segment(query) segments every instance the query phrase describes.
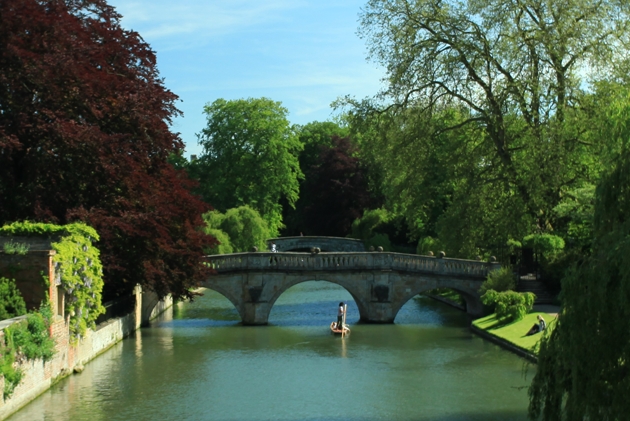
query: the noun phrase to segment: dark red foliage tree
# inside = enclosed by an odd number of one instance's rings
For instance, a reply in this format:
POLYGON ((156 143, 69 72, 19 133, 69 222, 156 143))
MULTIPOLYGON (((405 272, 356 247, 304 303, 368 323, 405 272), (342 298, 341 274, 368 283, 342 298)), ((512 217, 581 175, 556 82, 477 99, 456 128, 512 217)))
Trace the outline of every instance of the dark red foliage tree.
POLYGON ((109 297, 129 292, 137 282, 161 295, 188 296, 190 288, 207 275, 199 261, 204 247, 214 240, 200 232, 201 214, 208 207, 189 193, 191 183, 183 172, 175 170, 168 162, 169 155, 180 152, 184 145, 177 135, 170 132, 168 124, 179 112, 175 107, 176 96, 165 88, 156 68, 155 54, 138 34, 121 28, 118 14, 102 0, 22 0, 0 2, 0 223, 24 219, 64 223, 79 219, 95 227, 101 236, 100 246, 105 273, 106 293, 109 297))
POLYGON ((350 233, 352 222, 362 216, 364 210, 378 205, 369 193, 366 171, 360 164, 359 159, 354 156, 355 149, 349 137, 332 136, 332 146, 321 145, 317 162, 305 171, 305 177, 296 208, 302 212, 303 231, 309 235, 345 236, 350 233))

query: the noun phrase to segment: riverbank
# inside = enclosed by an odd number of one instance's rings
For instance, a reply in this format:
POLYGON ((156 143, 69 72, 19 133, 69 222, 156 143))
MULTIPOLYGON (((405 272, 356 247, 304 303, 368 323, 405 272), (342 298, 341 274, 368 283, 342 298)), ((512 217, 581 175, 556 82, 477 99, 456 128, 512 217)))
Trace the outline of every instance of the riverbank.
POLYGON ((513 323, 504 324, 498 321, 495 314, 490 315, 476 320, 471 324, 471 330, 476 334, 499 345, 508 350, 532 362, 537 363, 537 358, 536 347, 543 335, 540 333, 529 336, 525 335, 533 325, 537 323, 537 316, 540 315, 547 321, 548 331, 553 329, 560 309, 558 306, 548 305, 536 305, 532 311, 521 320, 513 323))
MULTIPOLYGON (((135 298, 135 307, 129 314, 111 319, 98 325, 94 330, 88 329, 85 335, 75 343, 70 337, 68 317, 55 316, 50 329, 51 335, 55 341, 55 354, 50 360, 45 362, 40 359, 22 361, 17 368, 22 371, 22 379, 9 397, 4 398, 0 397, 0 420, 7 418, 26 405, 48 389, 59 380, 70 375, 74 372, 78 373, 83 371, 85 365, 142 326, 172 305, 172 300, 169 296, 160 301, 154 293, 150 292, 143 293, 138 286, 134 292, 135 298)), ((7 320, 0 322, 0 338, 4 335, 2 330, 24 317, 7 320)), ((0 392, 4 390, 4 378, 0 378, 0 392)))

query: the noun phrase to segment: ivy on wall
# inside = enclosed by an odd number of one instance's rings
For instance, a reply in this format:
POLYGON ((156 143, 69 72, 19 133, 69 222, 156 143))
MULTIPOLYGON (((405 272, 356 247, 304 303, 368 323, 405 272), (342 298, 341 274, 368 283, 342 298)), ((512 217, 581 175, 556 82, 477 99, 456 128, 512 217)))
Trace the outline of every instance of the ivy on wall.
POLYGON ((15 323, 4 329, 4 343, 0 345, 0 376, 4 377, 4 383, 3 398, 6 399, 11 396, 14 389, 20 382, 23 376, 22 370, 14 365, 16 361, 41 359, 46 362, 51 359, 55 351, 55 343, 48 333, 52 317, 50 305, 45 304, 36 312, 29 313, 25 319, 15 323))
POLYGON ((82 223, 74 223, 61 226, 57 225, 24 221, 10 224, 0 228, 0 236, 18 236, 45 237, 50 239, 52 248, 56 251, 53 261, 55 265, 55 273, 59 278, 66 295, 66 312, 69 317, 69 326, 71 337, 75 340, 84 335, 87 328, 93 328, 97 317, 105 311, 101 301, 101 294, 103 286, 103 273, 99 250, 92 243, 99 240, 98 233, 92 228, 82 223))

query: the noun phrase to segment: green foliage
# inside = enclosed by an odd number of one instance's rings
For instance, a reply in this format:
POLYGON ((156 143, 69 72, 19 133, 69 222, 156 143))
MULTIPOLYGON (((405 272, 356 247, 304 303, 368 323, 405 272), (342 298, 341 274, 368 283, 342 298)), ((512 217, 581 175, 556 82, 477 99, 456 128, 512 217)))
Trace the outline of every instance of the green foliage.
POLYGON ((559 204, 553 210, 559 219, 567 219, 566 230, 566 237, 574 239, 579 247, 586 247, 590 246, 593 234, 593 222, 595 189, 595 185, 588 183, 581 187, 563 192, 563 197, 559 204))
POLYGON ((438 296, 464 307, 466 306, 466 301, 459 292, 450 288, 437 288, 432 290, 426 291, 426 294, 429 294, 438 296))
POLYGON ((0 280, 0 320, 8 319, 26 314, 26 305, 20 293, 15 284, 14 280, 2 277, 0 280))
POLYGON ((536 252, 541 253, 546 257, 550 258, 556 255, 565 248, 565 242, 561 237, 550 234, 531 234, 523 238, 523 246, 533 248, 536 252))
POLYGON ((69 315, 69 327, 73 338, 77 338, 85 333, 85 329, 94 327, 97 317, 105 311, 101 301, 101 293, 103 286, 103 276, 99 250, 91 242, 99 240, 99 236, 94 229, 82 223, 75 223, 62 226, 52 224, 36 223, 25 221, 6 225, 0 228, 0 235, 38 236, 47 237, 52 240, 52 247, 56 252, 53 261, 55 265, 56 274, 60 276, 61 284, 67 296, 66 303, 66 310, 69 315))
POLYGON ((417 246, 416 253, 420 255, 428 255, 430 251, 435 255, 437 255, 439 251, 443 251, 443 246, 439 239, 428 236, 420 239, 417 246))
POLYGON ((14 254, 23 255, 27 254, 29 249, 29 245, 27 244, 13 242, 11 239, 10 241, 3 244, 3 249, 6 254, 14 254))
POLYGON ((482 303, 487 306, 494 306, 494 310, 496 314, 496 318, 505 322, 511 322, 521 320, 525 315, 531 311, 536 297, 533 293, 521 293, 513 291, 508 291, 498 292, 491 289, 485 292, 481 297, 482 303))
POLYGON ((5 399, 9 397, 22 378, 23 374, 19 368, 15 368, 14 364, 18 356, 23 357, 29 360, 40 359, 47 361, 51 359, 55 352, 55 342, 49 335, 49 329, 52 316, 52 312, 49 305, 42 305, 38 312, 29 313, 26 319, 15 323, 4 329, 4 344, 0 344, 0 373, 4 378, 5 382, 4 395, 5 399))
POLYGON ((596 182, 601 172, 605 139, 600 136, 607 93, 604 84, 591 82, 613 76, 627 82, 628 61, 623 62, 629 31, 627 2, 571 0, 556 3, 531 0, 504 2, 497 1, 369 0, 361 13, 360 34, 367 40, 370 58, 388 70, 384 89, 372 98, 360 101, 348 97, 336 104, 348 106, 353 138, 360 142, 362 160, 371 165, 375 184, 386 199, 386 207, 404 215, 415 238, 439 237, 452 256, 472 257, 503 246, 510 237, 520 239, 537 229, 563 236, 570 231, 586 238, 588 226, 578 213, 562 213, 571 193, 596 182))
POLYGON ((12 330, 14 347, 20 353, 30 360, 41 358, 45 361, 50 360, 54 354, 54 348, 55 342, 49 335, 48 331, 50 324, 50 309, 46 310, 42 308, 39 312, 29 313, 25 323, 17 323, 7 328, 12 330))
POLYGON ((561 296, 563 307, 555 330, 541 341, 537 369, 529 390, 529 414, 531 419, 558 420, 624 420, 630 412, 630 305, 630 217, 630 97, 626 90, 609 107, 609 122, 602 134, 611 140, 610 163, 595 192, 594 237, 591 255, 572 267, 563 278, 561 296))
POLYGON ((198 136, 200 144, 203 148, 203 154, 190 164, 190 175, 200 182, 199 190, 206 202, 222 212, 245 205, 257 210, 266 221, 274 237, 282 226, 282 207, 279 201, 284 200, 292 207, 297 200, 299 187, 298 181, 302 176, 298 160, 298 156, 303 147, 286 118, 288 111, 279 103, 266 98, 251 98, 230 101, 219 99, 203 107, 207 118, 207 125, 198 136))
POLYGON ((0 373, 4 378, 4 385, 3 396, 5 400, 10 397, 14 389, 21 381, 23 374, 19 368, 14 368, 15 358, 15 351, 13 346, 11 333, 7 333, 7 329, 5 329, 5 345, 0 345, 0 373))
POLYGON ((209 212, 203 215, 207 225, 206 233, 214 236, 222 244, 211 250, 211 254, 225 254, 235 252, 246 252, 251 250, 254 246, 261 250, 267 249, 266 240, 272 237, 270 230, 267 223, 257 211, 247 206, 241 206, 237 208, 229 209, 224 215, 217 211, 209 212))
POLYGON ((356 219, 352 224, 351 231, 351 237, 365 241, 366 241, 373 237, 375 233, 375 229, 390 221, 390 217, 387 211, 381 208, 382 209, 366 210, 360 219, 356 219))
POLYGON ((489 290, 493 290, 496 292, 501 292, 514 290, 516 286, 515 277, 512 271, 512 268, 508 266, 502 266, 500 269, 491 271, 488 275, 486 281, 484 281, 479 290, 479 293, 483 295, 489 290))
POLYGON ((215 246, 208 249, 207 253, 211 255, 218 254, 226 254, 233 253, 234 250, 230 242, 230 238, 228 234, 223 231, 219 229, 211 228, 207 227, 203 229, 205 233, 214 237, 218 242, 215 246))
POLYGON ((393 251, 393 247, 389 238, 387 234, 376 233, 369 239, 364 241, 366 248, 374 247, 376 250, 379 246, 383 247, 383 251, 393 251))

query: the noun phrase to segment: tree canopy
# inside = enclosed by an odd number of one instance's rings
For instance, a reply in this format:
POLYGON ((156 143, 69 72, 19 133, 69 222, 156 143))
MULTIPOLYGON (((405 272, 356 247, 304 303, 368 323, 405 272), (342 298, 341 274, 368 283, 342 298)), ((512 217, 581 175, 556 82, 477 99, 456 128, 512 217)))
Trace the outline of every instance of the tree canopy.
POLYGON ((625 94, 622 99, 613 104, 607 136, 612 140, 611 161, 596 190, 594 224, 595 237, 592 254, 569 272, 562 282, 562 294, 563 308, 553 332, 541 341, 537 371, 529 390, 530 400, 529 412, 532 418, 541 417, 546 420, 577 419, 618 420, 625 419, 630 409, 630 347, 630 266, 628 259, 630 247, 630 95, 625 94))
POLYGON ((213 234, 222 243, 212 250, 213 254, 225 254, 235 252, 250 252, 254 246, 261 251, 267 250, 267 245, 266 240, 272 237, 267 223, 256 210, 255 210, 246 205, 230 209, 224 214, 214 210, 203 215, 207 225, 206 231, 213 234))
POLYGON ((500 1, 496 0, 445 2, 438 0, 370 0, 362 13, 360 33, 368 42, 371 58, 385 67, 387 87, 375 98, 362 101, 345 100, 351 107, 350 118, 366 159, 379 168, 381 186, 392 207, 403 213, 418 236, 440 234, 446 243, 455 248, 450 254, 470 256, 478 249, 535 232, 555 230, 562 221, 554 211, 566 192, 594 184, 599 176, 602 142, 593 129, 597 110, 591 96, 598 88, 589 82, 616 76, 628 37, 628 3, 619 1, 573 0, 558 2, 539 0, 500 1))
POLYGON ((207 118, 207 126, 198 134, 199 142, 203 147, 203 153, 197 160, 191 163, 191 175, 200 182, 199 190, 205 201, 220 211, 247 205, 257 210, 268 223, 272 233, 276 234, 282 226, 282 207, 280 202, 283 198, 289 206, 293 206, 298 198, 299 186, 298 181, 302 176, 298 161, 298 156, 303 147, 286 118, 287 110, 279 103, 266 98, 248 98, 250 99, 229 100, 219 99, 203 107, 207 118))
POLYGON ((201 215, 208 207, 188 192, 194 186, 183 171, 176 171, 166 160, 183 149, 182 141, 168 129, 171 119, 180 113, 175 106, 176 96, 165 88, 157 70, 155 54, 136 32, 124 30, 120 25, 120 16, 102 0, 73 1, 67 0, 26 0, 15 2, 0 2, 0 223, 24 220, 64 223, 80 219, 96 229, 101 237, 100 249, 104 270, 106 298, 127 293, 138 283, 162 295, 188 296, 189 288, 205 277, 205 269, 199 263, 203 249, 214 241, 199 230, 203 225, 201 215))

